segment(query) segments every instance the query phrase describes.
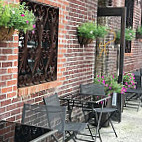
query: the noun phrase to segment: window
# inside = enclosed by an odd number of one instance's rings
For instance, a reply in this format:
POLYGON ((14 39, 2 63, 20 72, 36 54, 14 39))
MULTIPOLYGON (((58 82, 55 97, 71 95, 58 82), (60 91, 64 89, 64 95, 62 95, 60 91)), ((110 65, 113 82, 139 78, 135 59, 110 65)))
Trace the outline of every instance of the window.
POLYGON ((26 5, 29 6, 29 10, 33 11, 36 17, 36 27, 33 34, 33 31, 29 31, 25 34, 22 32, 19 33, 19 51, 18 70, 18 86, 21 87, 25 86, 29 86, 46 82, 52 81, 57 79, 57 64, 58 34, 59 13, 59 9, 55 7, 35 2, 33 2, 26 0, 21 0, 22 2, 26 2, 26 5))
MULTIPOLYGON (((127 7, 127 12, 126 23, 126 27, 133 27, 133 18, 134 4, 134 0, 125 0, 125 7, 127 7)), ((126 41, 125 53, 131 53, 131 41, 126 41)))

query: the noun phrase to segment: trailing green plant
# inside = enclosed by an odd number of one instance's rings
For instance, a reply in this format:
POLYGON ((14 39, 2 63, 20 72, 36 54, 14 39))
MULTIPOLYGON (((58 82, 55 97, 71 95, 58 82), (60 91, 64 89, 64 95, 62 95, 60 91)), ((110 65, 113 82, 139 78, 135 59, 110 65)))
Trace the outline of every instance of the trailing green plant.
POLYGON ((103 84, 105 88, 105 91, 106 95, 109 95, 115 92, 115 93, 119 93, 123 92, 121 91, 123 87, 123 84, 119 84, 117 81, 117 77, 113 75, 105 76, 96 75, 98 76, 94 79, 94 83, 97 84, 103 84))
MULTIPOLYGON (((134 39, 136 35, 136 32, 131 28, 126 28, 125 31, 125 39, 126 41, 130 41, 134 39)), ((120 30, 116 32, 116 40, 120 40, 120 35, 121 37, 120 32, 121 34, 120 30)))
POLYGON ((78 32, 78 36, 84 37, 87 38, 94 39, 98 37, 99 38, 101 38, 105 36, 106 34, 107 36, 108 30, 107 32, 107 27, 105 26, 97 25, 96 23, 92 22, 87 22, 85 23, 84 23, 77 28, 78 32))
POLYGON ((137 32, 138 34, 142 35, 142 26, 140 27, 138 27, 137 32))
POLYGON ((19 30, 23 30, 25 32, 28 30, 33 30, 31 29, 35 28, 35 17, 33 13, 27 9, 29 8, 25 6, 25 3, 21 4, 23 5, 18 4, 14 5, 10 4, 8 5, 4 5, 4 2, 1 0, 0 1, 0 27, 11 28, 19 30))

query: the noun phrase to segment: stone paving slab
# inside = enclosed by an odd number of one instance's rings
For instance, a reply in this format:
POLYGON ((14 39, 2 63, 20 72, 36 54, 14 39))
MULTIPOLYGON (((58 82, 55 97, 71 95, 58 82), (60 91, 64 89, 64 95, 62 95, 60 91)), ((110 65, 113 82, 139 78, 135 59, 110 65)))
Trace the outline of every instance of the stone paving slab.
MULTIPOLYGON (((118 137, 116 138, 114 133, 113 132, 111 127, 103 128, 100 130, 102 139, 103 142, 142 142, 142 107, 137 113, 137 110, 135 109, 125 107, 123 112, 122 115, 122 121, 121 123, 115 122, 113 122, 115 129, 117 133, 118 137)), ((99 138, 98 140, 97 138, 97 142, 100 142, 99 138)), ((87 134, 89 132, 85 130, 87 134)), ((77 142, 81 142, 79 139, 77 142)), ((71 140, 70 142, 72 142, 71 140)))

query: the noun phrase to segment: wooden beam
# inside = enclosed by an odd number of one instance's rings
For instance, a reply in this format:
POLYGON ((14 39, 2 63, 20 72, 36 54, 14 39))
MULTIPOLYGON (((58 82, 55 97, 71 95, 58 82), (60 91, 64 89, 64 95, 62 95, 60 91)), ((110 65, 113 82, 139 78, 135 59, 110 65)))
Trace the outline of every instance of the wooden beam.
POLYGON ((124 7, 111 7, 105 8, 107 7, 103 8, 98 8, 98 17, 107 16, 122 16, 122 14, 124 7))

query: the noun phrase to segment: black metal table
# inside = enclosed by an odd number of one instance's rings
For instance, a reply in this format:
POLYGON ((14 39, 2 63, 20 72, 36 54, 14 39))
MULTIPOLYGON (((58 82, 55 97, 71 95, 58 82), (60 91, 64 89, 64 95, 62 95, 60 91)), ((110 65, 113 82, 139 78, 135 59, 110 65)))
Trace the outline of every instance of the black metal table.
POLYGON ((52 135, 53 135, 58 131, 56 130, 50 130, 52 129, 38 127, 26 125, 20 123, 12 122, 1 120, 0 123, 0 142, 39 142, 43 140, 52 135))

